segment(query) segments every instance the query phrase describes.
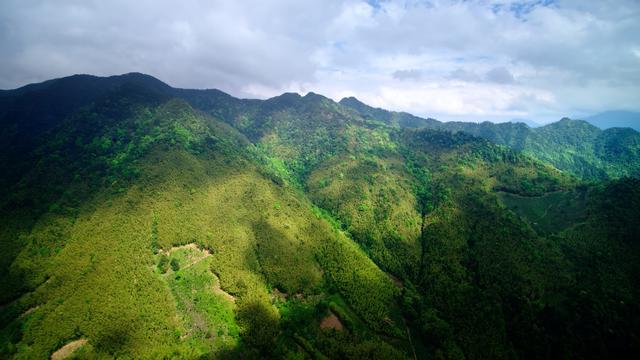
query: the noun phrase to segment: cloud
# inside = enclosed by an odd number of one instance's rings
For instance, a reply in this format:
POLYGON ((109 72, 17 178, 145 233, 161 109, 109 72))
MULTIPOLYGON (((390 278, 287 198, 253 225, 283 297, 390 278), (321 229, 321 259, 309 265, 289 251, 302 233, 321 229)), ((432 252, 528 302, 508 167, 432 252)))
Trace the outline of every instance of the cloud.
POLYGON ((243 97, 269 97, 285 91, 318 92, 337 99, 344 95, 353 95, 378 106, 430 116, 502 119, 514 115, 545 121, 560 117, 612 109, 640 110, 640 4, 634 0, 600 1, 481 0, 473 1, 438 0, 391 0, 387 1, 331 0, 301 2, 293 0, 257 1, 185 1, 178 4, 170 0, 110 1, 87 0, 33 1, 5 0, 0 3, 0 88, 11 88, 31 82, 78 73, 105 75, 137 71, 151 74, 175 86, 202 88, 214 87, 243 97))
POLYGON ((450 79, 459 80, 467 82, 477 82, 481 81, 481 79, 475 72, 468 70, 460 68, 456 69, 450 73, 449 77, 450 79))
POLYGON ((495 67, 490 70, 486 73, 485 78, 487 81, 502 84, 511 84, 515 82, 513 75, 504 67, 495 67))
POLYGON ((398 70, 393 73, 392 76, 394 79, 403 80, 417 80, 421 78, 422 74, 420 70, 418 69, 408 69, 406 70, 398 70))

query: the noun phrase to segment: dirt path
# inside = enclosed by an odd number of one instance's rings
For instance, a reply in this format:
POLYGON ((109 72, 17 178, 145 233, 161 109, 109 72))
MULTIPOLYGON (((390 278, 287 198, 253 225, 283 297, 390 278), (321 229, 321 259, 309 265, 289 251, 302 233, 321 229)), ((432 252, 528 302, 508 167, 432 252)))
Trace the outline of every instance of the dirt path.
POLYGON ((29 315, 39 308, 41 306, 37 305, 39 306, 35 306, 31 308, 30 308, 20 315, 20 318, 23 318, 29 315))
POLYGON ((68 343, 58 350, 51 355, 51 360, 60 360, 65 359, 69 357, 78 349, 87 343, 87 339, 80 339, 68 343))

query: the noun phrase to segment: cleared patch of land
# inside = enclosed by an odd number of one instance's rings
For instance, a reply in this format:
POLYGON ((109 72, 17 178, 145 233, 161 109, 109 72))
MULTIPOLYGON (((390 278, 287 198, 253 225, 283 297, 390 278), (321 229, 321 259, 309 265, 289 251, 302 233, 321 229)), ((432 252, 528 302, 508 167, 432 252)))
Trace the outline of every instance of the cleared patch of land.
POLYGON ((51 360, 60 360, 68 358, 78 349, 87 343, 87 339, 80 339, 68 343, 58 350, 51 355, 51 360))
POLYGON ((173 295, 182 324, 180 339, 193 349, 196 353, 205 354, 224 349, 232 348, 238 344, 239 329, 234 316, 235 298, 221 289, 219 279, 211 270, 212 254, 205 249, 201 249, 195 243, 177 246, 161 252, 160 257, 167 257, 171 265, 171 271, 167 270, 163 276, 173 295))
POLYGON ((320 328, 324 330, 327 329, 334 329, 338 331, 342 331, 344 329, 343 325, 340 320, 336 315, 331 312, 331 313, 324 318, 321 322, 320 324, 320 328))

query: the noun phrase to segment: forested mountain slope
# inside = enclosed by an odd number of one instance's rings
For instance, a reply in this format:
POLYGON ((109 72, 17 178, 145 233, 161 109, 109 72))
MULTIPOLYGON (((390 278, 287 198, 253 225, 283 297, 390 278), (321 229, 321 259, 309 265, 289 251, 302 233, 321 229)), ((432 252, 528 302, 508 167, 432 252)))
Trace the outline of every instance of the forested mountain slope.
MULTIPOLYGON (((559 169, 585 179, 596 179, 619 178, 625 176, 640 177, 640 133, 630 128, 610 128, 602 130, 584 121, 565 118, 557 122, 541 127, 531 128, 522 123, 502 123, 496 124, 489 122, 478 123, 464 122, 439 122, 432 119, 411 118, 415 119, 412 123, 425 127, 456 132, 463 132, 485 138, 497 144, 501 144, 553 165, 559 169)), ((364 116, 370 116, 383 120, 402 114, 370 107, 352 98, 344 98, 340 103, 353 109, 364 116)))
MULTIPOLYGON (((187 358, 457 358, 619 358, 638 352, 638 291, 640 182, 630 178, 587 184, 532 157, 470 134, 425 128, 439 126, 435 120, 417 120, 407 114, 366 113, 316 94, 285 94, 265 101, 237 99, 217 90, 174 89, 144 74, 131 74, 109 78, 74 76, 1 93, 2 166, 12 170, 1 177, 4 191, 0 197, 0 353, 7 358, 46 358, 66 344, 76 344, 78 357, 187 358)), ((610 140, 597 150, 634 159, 627 146, 610 140)), ((635 135, 621 130, 628 143, 633 144, 635 135)))

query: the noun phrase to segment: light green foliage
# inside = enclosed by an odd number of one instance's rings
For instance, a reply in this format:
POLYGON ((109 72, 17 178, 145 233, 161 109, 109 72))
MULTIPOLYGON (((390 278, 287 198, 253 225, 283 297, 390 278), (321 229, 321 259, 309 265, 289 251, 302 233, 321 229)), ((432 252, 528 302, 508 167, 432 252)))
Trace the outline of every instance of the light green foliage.
POLYGON ((186 248, 174 251, 171 255, 171 263, 175 260, 183 264, 182 269, 176 270, 172 273, 168 273, 164 277, 176 301, 176 306, 181 318, 180 336, 182 340, 182 346, 179 351, 185 356, 199 356, 210 355, 234 348, 238 344, 240 328, 236 322, 234 313, 235 305, 228 297, 214 291, 214 287, 219 287, 219 281, 210 269, 210 257, 203 250, 186 248))
POLYGON ((377 331, 384 331, 393 335, 397 335, 399 325, 392 320, 392 308, 398 292, 387 276, 374 265, 360 250, 356 245, 348 241, 338 232, 335 237, 327 239, 324 245, 321 260, 322 265, 347 301, 364 320, 377 331))
POLYGON ((311 197, 317 204, 326 209, 340 221, 342 225, 382 268, 395 274, 415 274, 415 260, 419 255, 417 239, 419 233, 418 214, 412 187, 406 178, 407 175, 402 166, 401 159, 396 155, 383 158, 374 157, 354 160, 347 157, 337 157, 323 164, 311 173, 307 185, 311 197), (322 183, 325 178, 333 179, 328 184, 322 183), (406 223, 405 219, 417 219, 406 223))

